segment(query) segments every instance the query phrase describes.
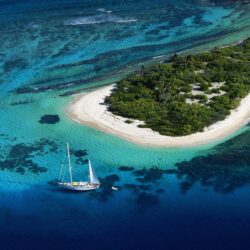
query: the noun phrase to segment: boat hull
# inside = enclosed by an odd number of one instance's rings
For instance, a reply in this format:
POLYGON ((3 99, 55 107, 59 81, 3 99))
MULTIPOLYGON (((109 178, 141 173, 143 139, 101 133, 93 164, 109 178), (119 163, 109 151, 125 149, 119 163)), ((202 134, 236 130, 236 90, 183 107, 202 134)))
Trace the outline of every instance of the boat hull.
POLYGON ((59 182, 58 185, 60 187, 68 190, 75 191, 89 191, 97 189, 101 186, 97 184, 92 184, 88 182, 72 182, 74 183, 68 182, 62 182, 64 183, 59 182))

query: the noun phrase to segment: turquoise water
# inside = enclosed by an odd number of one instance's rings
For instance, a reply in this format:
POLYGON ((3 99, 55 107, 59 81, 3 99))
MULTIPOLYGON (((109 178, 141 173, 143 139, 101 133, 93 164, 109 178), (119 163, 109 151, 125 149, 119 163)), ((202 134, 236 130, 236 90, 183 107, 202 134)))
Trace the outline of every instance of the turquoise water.
POLYGON ((65 110, 76 93, 115 81, 145 63, 163 60, 173 53, 185 51, 197 51, 230 44, 246 38, 250 35, 250 14, 248 5, 224 4, 220 0, 215 4, 209 1, 145 1, 39 1, 0 1, 0 115, 1 119, 0 132, 0 185, 1 189, 0 196, 1 238, 3 249, 55 249, 60 248, 81 249, 84 245, 91 249, 151 249, 168 247, 172 249, 247 249, 250 217, 249 188, 250 179, 249 142, 250 132, 247 126, 224 140, 207 145, 190 148, 167 149, 142 147, 96 130, 77 124, 68 118, 65 110), (61 164, 65 157, 65 144, 68 140, 71 145, 75 180, 87 174, 86 159, 90 157, 103 185, 98 192, 79 194, 61 192, 52 182, 58 178, 61 164), (57 115, 60 120, 53 124, 39 122, 44 115, 57 115), (113 184, 119 186, 120 190, 115 192, 110 189, 113 184), (133 167, 123 171, 121 166, 133 167), (72 240, 76 246, 72 248, 72 240))

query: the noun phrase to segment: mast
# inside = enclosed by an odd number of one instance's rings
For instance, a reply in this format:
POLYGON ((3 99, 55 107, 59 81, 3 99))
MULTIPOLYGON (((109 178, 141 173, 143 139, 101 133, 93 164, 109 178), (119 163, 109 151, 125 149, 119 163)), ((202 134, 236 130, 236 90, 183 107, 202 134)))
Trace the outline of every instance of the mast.
POLYGON ((68 158, 69 172, 71 184, 73 182, 72 177, 72 169, 70 157, 69 144, 68 142, 67 145, 67 154, 68 158))

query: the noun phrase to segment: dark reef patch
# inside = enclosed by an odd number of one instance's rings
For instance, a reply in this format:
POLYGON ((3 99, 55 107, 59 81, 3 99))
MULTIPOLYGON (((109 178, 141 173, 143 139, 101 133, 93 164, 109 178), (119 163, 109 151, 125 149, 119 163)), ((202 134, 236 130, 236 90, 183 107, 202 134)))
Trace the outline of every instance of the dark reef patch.
POLYGON ((88 155, 87 150, 75 150, 72 152, 75 157, 83 157, 88 155))
POLYGON ((40 139, 42 140, 32 143, 34 144, 29 144, 19 143, 11 147, 9 151, 6 156, 6 157, 1 156, 1 159, 5 159, 0 161, 0 170, 14 171, 21 174, 25 174, 25 172, 29 172, 37 174, 42 173, 47 171, 47 168, 45 167, 40 166, 35 162, 32 159, 34 155, 38 155, 40 156, 45 155, 49 152, 57 152, 57 145, 54 141, 46 139, 40 139))
POLYGON ((112 190, 112 186, 114 186, 115 182, 119 181, 120 179, 121 178, 117 175, 115 173, 104 178, 99 178, 101 183, 99 190, 94 191, 90 193, 90 197, 91 197, 98 200, 98 201, 105 202, 112 196, 114 191, 112 190))
MULTIPOLYGON (((32 85, 21 87, 13 91, 17 94, 37 93, 44 92, 50 90, 56 90, 72 88, 72 87, 86 84, 90 82, 94 82, 103 78, 99 77, 91 77, 86 79, 82 79, 83 77, 84 76, 79 76, 81 80, 74 80, 65 82, 61 82, 57 84, 51 84, 44 86, 38 86, 43 84, 40 83, 42 82, 34 83, 30 84, 32 85)), ((83 88, 79 88, 76 90, 72 90, 66 91, 66 92, 59 95, 60 96, 66 96, 81 92, 84 90, 88 89, 97 88, 95 87, 88 88, 84 87, 83 88)), ((59 81, 61 79, 57 78, 58 79, 52 78, 54 79, 50 81, 58 80, 59 81)), ((55 69, 59 70, 62 66, 57 66, 60 67, 55 69)), ((56 70, 53 68, 51 68, 51 70, 56 70)), ((48 83, 48 80, 45 81, 48 83)))
POLYGON ((59 116, 57 115, 44 115, 44 117, 43 115, 39 121, 39 123, 44 124, 54 124, 59 122, 60 120, 59 116))
POLYGON ((147 170, 145 169, 139 169, 141 170, 137 170, 133 172, 133 175, 136 176, 144 176, 146 174, 147 170))
POLYGON ((9 105, 15 106, 20 105, 29 104, 33 102, 32 100, 26 100, 22 101, 13 102, 9 105))
POLYGON ((87 150, 83 149, 85 150, 71 150, 71 154, 75 156, 76 158, 75 163, 79 165, 84 165, 88 163, 88 159, 85 159, 85 158, 88 154, 87 150))
POLYGON ((25 69, 28 65, 25 59, 21 58, 15 58, 17 59, 12 59, 8 61, 5 62, 3 66, 3 68, 5 72, 9 72, 14 70, 17 69, 25 69))
POLYGON ((176 169, 168 169, 162 170, 164 169, 159 169, 159 168, 155 166, 148 169, 141 169, 133 171, 133 175, 137 177, 136 180, 141 183, 154 183, 161 179, 162 178, 164 174, 177 174, 178 172, 178 170, 176 169))
POLYGON ((138 181, 142 183, 144 183, 153 182, 153 183, 162 178, 163 174, 164 174, 164 170, 162 170, 156 167, 151 167, 153 168, 140 170, 134 172, 134 175, 137 176, 142 176, 138 178, 135 179, 138 181))
POLYGON ((119 169, 121 171, 133 171, 134 169, 134 167, 126 166, 120 166, 119 169))
POLYGON ((250 147, 249 143, 250 137, 250 131, 248 131, 216 147, 213 152, 206 156, 201 156, 193 158, 191 161, 184 161, 176 164, 178 170, 177 177, 181 180, 180 187, 183 193, 184 193, 191 189, 195 183, 199 183, 203 186, 208 187, 212 187, 216 192, 225 193, 229 193, 243 186, 250 184, 250 156, 249 158, 250 147))

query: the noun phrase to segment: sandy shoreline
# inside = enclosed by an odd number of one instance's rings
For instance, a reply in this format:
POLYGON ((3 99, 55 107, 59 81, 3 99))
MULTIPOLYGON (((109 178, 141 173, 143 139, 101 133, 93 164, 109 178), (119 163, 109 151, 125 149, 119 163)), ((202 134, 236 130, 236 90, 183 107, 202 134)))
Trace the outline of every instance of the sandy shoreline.
POLYGON ((250 116, 250 94, 242 100, 239 107, 235 110, 224 120, 216 123, 205 129, 205 131, 186 136, 176 137, 164 136, 147 128, 139 128, 136 126, 142 122, 136 120, 134 123, 130 124, 125 123, 126 118, 114 115, 107 111, 106 105, 102 105, 104 98, 110 94, 114 85, 109 85, 88 93, 81 94, 71 103, 67 109, 67 112, 71 119, 79 123, 93 127, 103 131, 107 133, 115 135, 132 142, 146 146, 173 147, 184 147, 205 144, 221 139, 231 134, 248 123, 250 116))

